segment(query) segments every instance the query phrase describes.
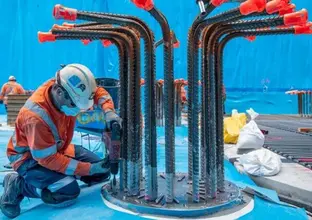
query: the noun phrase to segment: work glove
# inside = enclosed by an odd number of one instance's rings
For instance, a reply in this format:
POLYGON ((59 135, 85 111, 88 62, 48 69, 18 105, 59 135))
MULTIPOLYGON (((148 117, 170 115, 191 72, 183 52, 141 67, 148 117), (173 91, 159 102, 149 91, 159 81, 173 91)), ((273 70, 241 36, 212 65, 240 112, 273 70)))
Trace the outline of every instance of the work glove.
POLYGON ((98 162, 94 163, 91 164, 90 173, 91 176, 97 174, 101 174, 108 173, 110 172, 110 168, 108 167, 110 167, 109 160, 110 159, 106 158, 105 159, 98 162))
POLYGON ((3 100, 0 100, 0 104, 3 104, 3 100))
POLYGON ((112 125, 115 121, 116 122, 120 125, 120 128, 122 128, 122 120, 116 113, 112 111, 109 111, 105 113, 105 118, 107 126, 107 127, 110 131, 112 129, 112 125))

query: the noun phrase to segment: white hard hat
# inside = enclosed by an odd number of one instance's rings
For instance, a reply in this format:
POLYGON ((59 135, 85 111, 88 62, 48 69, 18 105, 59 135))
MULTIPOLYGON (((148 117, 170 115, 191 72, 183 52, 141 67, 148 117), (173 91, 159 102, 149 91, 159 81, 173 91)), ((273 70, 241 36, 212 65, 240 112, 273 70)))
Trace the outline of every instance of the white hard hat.
POLYGON ((63 87, 68 93, 70 97, 74 103, 78 108, 82 110, 86 110, 92 107, 94 103, 93 98, 95 93, 96 87, 96 82, 94 76, 90 70, 90 69, 83 65, 79 64, 68 64, 58 72, 56 77, 57 83, 63 87))
POLYGON ((16 81, 16 78, 14 76, 10 76, 9 79, 9 81, 16 81))

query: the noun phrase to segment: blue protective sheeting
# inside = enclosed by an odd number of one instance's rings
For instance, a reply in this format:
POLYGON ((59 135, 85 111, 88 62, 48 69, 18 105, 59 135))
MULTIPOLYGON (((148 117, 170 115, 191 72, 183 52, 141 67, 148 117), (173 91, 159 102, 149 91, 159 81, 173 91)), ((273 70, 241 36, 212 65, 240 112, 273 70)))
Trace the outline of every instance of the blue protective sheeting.
MULTIPOLYGON (((48 31, 54 23, 60 24, 64 21, 55 21, 52 16, 52 9, 55 4, 60 4, 81 10, 105 12, 134 15, 144 20, 155 33, 156 40, 162 39, 160 26, 155 21, 147 12, 136 8, 130 0, 52 0, 48 1, 36 0, 0 0, 1 11, 0 18, 0 37, 1 43, 0 63, 1 69, 0 84, 6 82, 9 75, 15 75, 18 81, 27 89, 35 89, 46 80, 54 75, 60 64, 73 63, 81 63, 90 67, 97 77, 109 77, 118 78, 118 70, 117 51, 115 47, 103 48, 101 44, 95 42, 84 47, 80 41, 70 41, 40 44, 37 39, 37 31, 48 31)), ((284 95, 284 91, 292 88, 299 89, 312 88, 312 79, 308 74, 312 68, 311 58, 312 54, 312 39, 308 36, 269 36, 257 38, 252 44, 244 39, 236 39, 229 43, 225 50, 224 65, 224 79, 225 85, 229 90, 226 106, 228 113, 233 107, 244 111, 252 106, 258 113, 296 113, 296 100, 284 95)), ((174 50, 174 73, 176 78, 186 78, 187 60, 186 56, 187 34, 188 30, 199 11, 195 1, 175 0, 170 4, 163 0, 154 0, 155 4, 167 17, 171 27, 175 32, 181 44, 180 48, 174 50)), ((162 46, 157 49, 157 78, 163 78, 164 69, 163 64, 163 55, 162 46)), ((293 0, 297 9, 306 8, 312 11, 312 1, 293 0)), ((234 3, 229 3, 216 10, 214 14, 239 5, 234 3)))
POLYGON ((284 220, 305 220, 309 219, 304 209, 287 207, 288 206, 283 206, 273 203, 267 201, 255 196, 254 200, 255 204, 254 203, 254 208, 251 212, 240 218, 238 219, 243 220, 256 220, 265 219, 284 220))

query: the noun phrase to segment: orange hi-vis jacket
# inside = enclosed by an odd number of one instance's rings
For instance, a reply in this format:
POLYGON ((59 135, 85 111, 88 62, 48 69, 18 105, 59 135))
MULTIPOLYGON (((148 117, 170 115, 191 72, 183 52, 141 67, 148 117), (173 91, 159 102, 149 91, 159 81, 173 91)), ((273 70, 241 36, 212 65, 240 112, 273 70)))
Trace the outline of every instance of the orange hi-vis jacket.
POLYGON ((7 99, 8 95, 13 94, 25 94, 25 92, 22 86, 16 82, 14 81, 10 81, 6 83, 2 86, 0 97, 0 100, 3 100, 4 104, 7 104, 7 99))
MULTIPOLYGON (((12 164, 14 170, 17 170, 20 166, 24 164, 26 160, 33 158, 40 165, 54 171, 69 175, 85 176, 89 175, 91 163, 83 162, 73 159, 75 155, 74 145, 71 143, 73 136, 76 117, 66 115, 55 108, 51 101, 49 94, 55 80, 51 79, 38 88, 25 104, 18 114, 15 124, 15 130, 8 144, 7 151, 8 158, 12 164)), ((98 87, 94 97, 94 104, 99 106, 105 111, 114 110, 114 105, 110 95, 105 89, 98 87)))

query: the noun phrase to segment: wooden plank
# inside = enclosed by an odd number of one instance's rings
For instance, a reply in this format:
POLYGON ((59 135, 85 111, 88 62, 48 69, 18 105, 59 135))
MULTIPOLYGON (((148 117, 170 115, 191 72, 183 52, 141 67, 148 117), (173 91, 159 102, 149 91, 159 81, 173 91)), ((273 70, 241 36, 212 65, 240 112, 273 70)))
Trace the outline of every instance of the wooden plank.
POLYGON ((7 104, 8 102, 8 105, 24 105, 27 100, 24 100, 16 99, 14 100, 8 100, 7 104))
POLYGON ((9 126, 13 126, 15 125, 15 121, 20 110, 24 105, 27 100, 30 96, 31 95, 8 95, 8 99, 7 114, 8 115, 7 119, 7 123, 9 126))

